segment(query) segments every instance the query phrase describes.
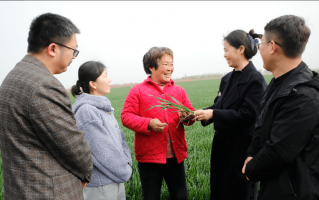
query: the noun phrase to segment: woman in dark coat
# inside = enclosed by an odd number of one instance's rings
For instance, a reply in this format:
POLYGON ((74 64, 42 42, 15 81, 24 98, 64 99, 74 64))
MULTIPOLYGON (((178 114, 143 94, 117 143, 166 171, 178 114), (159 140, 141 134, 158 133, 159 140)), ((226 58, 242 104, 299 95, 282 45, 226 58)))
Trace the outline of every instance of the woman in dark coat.
POLYGON ((212 146, 211 157, 210 186, 211 184, 211 199, 218 200, 248 200, 253 199, 255 183, 247 180, 244 174, 242 174, 242 168, 246 157, 246 153, 252 139, 253 130, 257 115, 257 109, 263 93, 267 86, 266 82, 262 74, 258 72, 250 60, 257 52, 256 44, 259 42, 256 38, 261 38, 262 35, 256 34, 252 30, 248 33, 241 30, 235 30, 224 38, 224 56, 229 66, 235 69, 222 78, 218 93, 212 106, 196 111, 197 120, 200 120, 204 127, 214 122, 215 135, 212 146))

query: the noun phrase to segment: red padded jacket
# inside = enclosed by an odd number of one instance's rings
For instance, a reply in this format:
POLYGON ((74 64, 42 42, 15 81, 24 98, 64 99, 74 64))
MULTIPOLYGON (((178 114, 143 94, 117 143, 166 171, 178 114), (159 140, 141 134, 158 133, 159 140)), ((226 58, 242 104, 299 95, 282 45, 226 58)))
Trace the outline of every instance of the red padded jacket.
POLYGON ((155 108, 145 111, 145 110, 154 105, 158 105, 159 100, 149 95, 153 95, 165 99, 169 101, 174 102, 167 94, 169 94, 191 110, 195 110, 192 106, 188 98, 185 90, 181 87, 177 85, 174 85, 174 81, 171 79, 169 83, 164 87, 163 92, 157 84, 152 81, 149 76, 144 82, 133 87, 126 98, 121 115, 121 120, 124 126, 134 131, 135 131, 134 151, 136 160, 145 163, 157 163, 164 164, 166 163, 166 159, 168 136, 168 132, 169 132, 174 152, 178 162, 181 163, 184 159, 188 157, 187 151, 188 149, 185 137, 185 133, 183 124, 178 124, 180 120, 177 112, 171 112, 177 110, 171 109, 159 111, 161 108, 155 108), (167 125, 162 132, 156 132, 153 130, 147 133, 147 128, 150 120, 155 118, 159 119, 162 123, 167 123, 167 125))

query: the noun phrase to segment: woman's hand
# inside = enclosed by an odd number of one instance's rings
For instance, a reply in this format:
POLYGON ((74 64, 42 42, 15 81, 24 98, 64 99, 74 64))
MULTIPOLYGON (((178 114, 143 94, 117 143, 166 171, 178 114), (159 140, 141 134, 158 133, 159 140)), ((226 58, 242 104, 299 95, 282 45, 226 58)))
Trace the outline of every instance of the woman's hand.
POLYGON ((184 121, 192 120, 196 117, 195 116, 194 114, 191 114, 191 112, 183 112, 179 111, 179 118, 183 120, 184 121))
POLYGON ((152 129, 156 132, 162 132, 164 130, 166 123, 162 123, 159 119, 155 118, 156 119, 152 119, 149 124, 148 127, 149 130, 153 130, 152 129))
POLYGON ((213 110, 211 109, 207 109, 209 110, 199 110, 195 111, 196 117, 197 120, 200 121, 206 121, 212 118, 213 118, 213 110))

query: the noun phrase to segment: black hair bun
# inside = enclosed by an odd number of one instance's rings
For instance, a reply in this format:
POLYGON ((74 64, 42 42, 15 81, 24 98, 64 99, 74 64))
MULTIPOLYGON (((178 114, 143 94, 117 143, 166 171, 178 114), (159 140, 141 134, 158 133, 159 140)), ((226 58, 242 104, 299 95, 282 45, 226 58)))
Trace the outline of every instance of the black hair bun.
POLYGON ((253 37, 251 38, 255 38, 253 39, 257 38, 261 39, 263 35, 261 34, 256 34, 254 31, 254 29, 251 29, 248 34, 251 36, 253 37))

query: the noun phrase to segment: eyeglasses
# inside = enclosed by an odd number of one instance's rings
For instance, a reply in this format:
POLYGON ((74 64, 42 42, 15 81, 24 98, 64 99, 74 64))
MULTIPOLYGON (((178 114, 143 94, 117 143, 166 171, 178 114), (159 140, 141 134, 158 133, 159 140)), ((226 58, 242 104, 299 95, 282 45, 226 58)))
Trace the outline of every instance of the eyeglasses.
POLYGON ((74 49, 59 43, 54 42, 54 43, 59 45, 70 49, 73 50, 73 56, 76 57, 78 56, 79 52, 78 50, 74 49))
MULTIPOLYGON (((260 45, 262 44, 266 44, 272 42, 270 41, 269 41, 265 43, 257 43, 255 46, 256 46, 258 50, 260 49, 260 45)), ((278 46, 282 47, 282 45, 278 43, 275 41, 274 41, 278 46)))

